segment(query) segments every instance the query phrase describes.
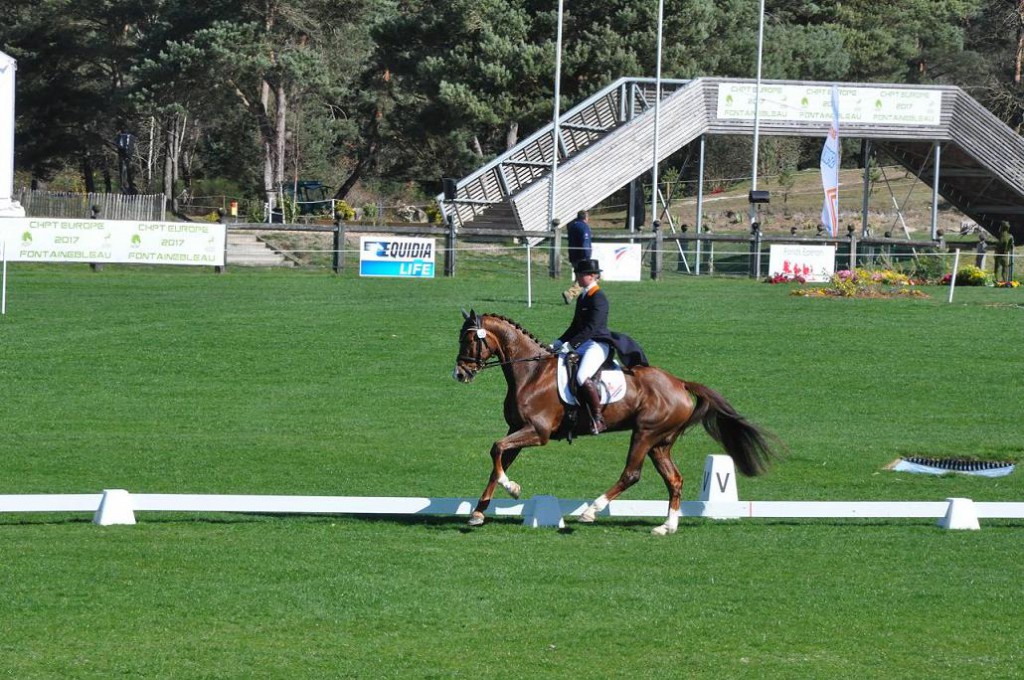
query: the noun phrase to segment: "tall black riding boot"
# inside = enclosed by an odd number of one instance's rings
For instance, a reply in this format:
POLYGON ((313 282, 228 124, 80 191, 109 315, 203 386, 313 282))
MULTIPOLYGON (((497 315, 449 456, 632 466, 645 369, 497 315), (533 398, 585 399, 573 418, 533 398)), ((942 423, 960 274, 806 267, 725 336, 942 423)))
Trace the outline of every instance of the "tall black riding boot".
POLYGON ((591 415, 591 434, 596 435, 606 430, 607 427, 602 414, 602 408, 599 389, 593 379, 587 379, 581 386, 580 393, 584 396, 591 415))

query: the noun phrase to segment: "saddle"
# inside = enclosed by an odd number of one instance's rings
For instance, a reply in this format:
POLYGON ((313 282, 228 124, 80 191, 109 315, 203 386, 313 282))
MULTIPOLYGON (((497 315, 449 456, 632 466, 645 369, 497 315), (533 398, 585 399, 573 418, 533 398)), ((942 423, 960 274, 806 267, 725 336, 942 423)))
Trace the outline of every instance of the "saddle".
MULTIPOLYGON (((610 360, 592 377, 599 389, 602 406, 619 401, 626 395, 625 376, 621 364, 610 360)), ((558 360, 557 383, 559 397, 564 404, 572 406, 579 405, 576 393, 578 386, 576 378, 578 367, 578 354, 561 355, 558 360)))

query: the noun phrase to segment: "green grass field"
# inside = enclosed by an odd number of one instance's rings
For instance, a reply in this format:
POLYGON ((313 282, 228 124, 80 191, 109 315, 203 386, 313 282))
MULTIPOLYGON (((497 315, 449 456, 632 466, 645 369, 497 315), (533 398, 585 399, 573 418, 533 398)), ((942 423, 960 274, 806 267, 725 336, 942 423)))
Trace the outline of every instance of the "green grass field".
MULTIPOLYGON (((0 678, 54 678, 561 677, 830 678, 1016 678, 1024 664, 1023 521, 982 520, 981 532, 946 532, 929 521, 769 520, 725 522, 689 519, 669 538, 648 535, 661 519, 602 521, 563 532, 525 529, 513 518, 468 531, 462 519, 139 514, 136 526, 98 527, 86 515, 0 514, 0 678)), ((468 387, 451 380, 462 307, 511 316, 544 339, 558 336, 572 315, 557 297, 563 283, 535 276, 535 306, 526 309, 521 267, 469 261, 455 280, 369 280, 317 271, 209 271, 25 265, 11 266, 7 317, 0 318, 0 378, 5 435, 0 440, 0 493, 96 493, 107 487, 143 493, 477 496, 487 479, 489 443, 503 434, 501 373, 488 370, 468 387)), ((787 442, 788 455, 767 477, 739 480, 740 498, 771 500, 1023 500, 1023 478, 930 477, 886 472, 881 467, 902 454, 1024 459, 1020 405, 1024 399, 1024 290, 958 289, 954 305, 938 287, 928 300, 833 300, 790 297, 787 288, 740 280, 673 277, 661 282, 607 283, 613 327, 641 340, 653 363, 720 391, 743 413, 787 442)), ((620 473, 629 435, 620 432, 525 451, 511 471, 525 493, 591 500, 620 473)), ((695 499, 705 456, 718 450, 703 432, 691 432, 675 446, 687 500, 695 499)), ((626 499, 663 499, 663 484, 651 465, 626 499)))

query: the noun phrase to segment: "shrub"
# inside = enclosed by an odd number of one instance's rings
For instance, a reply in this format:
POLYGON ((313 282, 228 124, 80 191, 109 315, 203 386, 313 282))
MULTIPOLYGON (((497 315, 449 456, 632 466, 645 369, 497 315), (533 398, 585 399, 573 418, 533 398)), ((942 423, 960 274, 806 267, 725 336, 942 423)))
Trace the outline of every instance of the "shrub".
POLYGON ((990 276, 977 266, 971 265, 967 265, 959 270, 956 274, 956 284, 963 286, 975 286, 992 285, 993 282, 990 276))
POLYGON ((355 211, 345 200, 335 201, 335 215, 342 220, 352 220, 355 216, 355 211))
POLYGON ((434 224, 440 224, 443 220, 443 214, 436 200, 431 200, 429 204, 425 207, 425 211, 429 223, 434 224))

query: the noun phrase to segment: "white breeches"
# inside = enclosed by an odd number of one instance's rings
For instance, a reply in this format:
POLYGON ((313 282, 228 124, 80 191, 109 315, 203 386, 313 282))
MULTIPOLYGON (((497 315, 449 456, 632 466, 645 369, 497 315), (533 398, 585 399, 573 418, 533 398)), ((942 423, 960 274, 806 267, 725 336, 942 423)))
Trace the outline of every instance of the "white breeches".
POLYGON ((581 357, 577 374, 577 382, 581 385, 598 371, 608 358, 610 351, 610 347, 604 343, 590 340, 581 344, 576 350, 581 357))

